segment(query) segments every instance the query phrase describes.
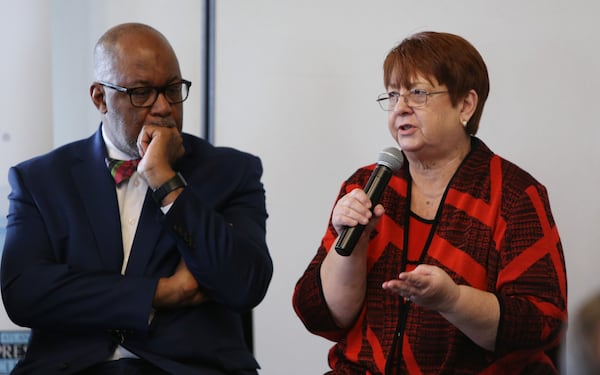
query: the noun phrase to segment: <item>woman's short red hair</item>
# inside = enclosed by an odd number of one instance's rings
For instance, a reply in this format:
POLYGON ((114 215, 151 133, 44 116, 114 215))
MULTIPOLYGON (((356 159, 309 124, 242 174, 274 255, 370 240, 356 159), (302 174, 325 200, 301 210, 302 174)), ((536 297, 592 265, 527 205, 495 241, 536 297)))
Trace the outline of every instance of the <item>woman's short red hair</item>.
POLYGON ((452 104, 456 105, 472 88, 478 94, 478 101, 476 109, 467 125, 466 129, 469 134, 476 134, 483 110, 484 105, 489 93, 489 78, 486 65, 482 57, 472 44, 460 36, 452 34, 428 31, 414 34, 406 38, 390 51, 384 60, 384 84, 386 88, 393 87, 398 87, 410 88, 417 76, 422 76, 429 79, 434 78, 438 83, 447 87, 452 104), (391 82, 392 78, 396 82, 391 82))

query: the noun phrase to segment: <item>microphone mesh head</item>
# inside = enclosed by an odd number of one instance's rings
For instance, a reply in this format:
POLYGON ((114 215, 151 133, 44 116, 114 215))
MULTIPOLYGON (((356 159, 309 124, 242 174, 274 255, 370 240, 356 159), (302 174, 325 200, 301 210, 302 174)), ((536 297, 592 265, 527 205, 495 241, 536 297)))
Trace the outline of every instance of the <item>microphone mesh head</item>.
POLYGON ((398 172, 401 168, 404 162, 404 158, 401 150, 395 147, 388 147, 379 152, 377 164, 383 165, 389 168, 394 172, 398 172))

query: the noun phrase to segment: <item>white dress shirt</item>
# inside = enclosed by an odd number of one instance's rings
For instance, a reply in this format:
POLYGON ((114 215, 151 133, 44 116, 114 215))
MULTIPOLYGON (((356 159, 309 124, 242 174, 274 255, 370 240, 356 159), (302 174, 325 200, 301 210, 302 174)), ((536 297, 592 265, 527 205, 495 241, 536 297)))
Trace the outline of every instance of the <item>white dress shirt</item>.
MULTIPOLYGON (((121 274, 125 273, 133 241, 141 213, 142 208, 148 186, 143 178, 135 171, 130 179, 120 184, 116 189, 120 214, 123 248, 123 262, 121 274)), ((118 150, 110 140, 102 127, 102 135, 110 158, 122 160, 129 160, 131 157, 118 150)), ((137 356, 119 345, 109 360, 115 360, 121 358, 137 358, 137 356)))

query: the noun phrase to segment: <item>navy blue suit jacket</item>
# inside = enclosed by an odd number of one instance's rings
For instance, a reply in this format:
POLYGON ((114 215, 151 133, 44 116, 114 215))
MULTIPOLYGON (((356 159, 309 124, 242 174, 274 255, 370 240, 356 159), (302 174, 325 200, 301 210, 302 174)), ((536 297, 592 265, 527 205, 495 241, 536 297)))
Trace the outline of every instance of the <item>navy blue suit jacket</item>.
POLYGON ((24 162, 10 169, 9 180, 12 189, 1 272, 2 296, 8 315, 16 324, 33 328, 26 356, 15 368, 14 373, 71 374, 108 358, 119 343, 139 356, 174 374, 231 374, 256 369, 258 365, 244 341, 240 315, 256 306, 264 297, 272 276, 272 262, 266 244, 266 222, 265 193, 261 181, 262 165, 257 157, 229 148, 214 147, 200 138, 184 134, 185 155, 173 166, 189 183, 165 216, 147 193, 125 275, 121 275, 123 256, 119 210, 114 183, 105 163, 106 149, 99 129, 92 137, 60 147, 47 154, 24 162), (156 312, 149 325, 153 297, 158 279, 172 274, 182 256, 210 300, 195 307, 156 312))

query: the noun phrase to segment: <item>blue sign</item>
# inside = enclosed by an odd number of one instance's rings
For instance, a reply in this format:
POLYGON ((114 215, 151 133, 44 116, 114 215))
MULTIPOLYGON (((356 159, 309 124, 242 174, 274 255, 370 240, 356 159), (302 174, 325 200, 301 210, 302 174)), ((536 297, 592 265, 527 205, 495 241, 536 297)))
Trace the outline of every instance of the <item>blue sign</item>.
POLYGON ((27 350, 27 344, 29 339, 30 333, 27 329, 22 331, 0 331, 0 375, 8 375, 12 370, 20 359, 23 358, 27 350))

